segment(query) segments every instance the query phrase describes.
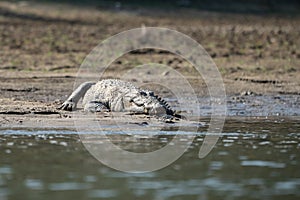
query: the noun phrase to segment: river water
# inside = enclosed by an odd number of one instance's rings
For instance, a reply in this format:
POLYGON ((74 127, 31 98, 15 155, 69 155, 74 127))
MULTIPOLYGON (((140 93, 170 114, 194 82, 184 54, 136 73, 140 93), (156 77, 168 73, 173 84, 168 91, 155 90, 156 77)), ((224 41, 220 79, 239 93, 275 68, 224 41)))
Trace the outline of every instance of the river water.
MULTIPOLYGON (((198 152, 205 136, 205 127, 196 132, 182 131, 185 135, 192 135, 196 137, 188 149, 177 161, 158 171, 143 173, 126 173, 111 169, 94 158, 84 147, 77 132, 69 130, 4 129, 0 131, 0 199, 28 199, 32 200, 39 199, 49 200, 58 199, 70 200, 77 199, 175 199, 293 199, 300 199, 300 161, 299 157, 300 141, 300 120, 296 117, 231 117, 226 120, 222 135, 208 156, 202 159, 198 159, 198 152)), ((177 132, 170 129, 148 139, 144 133, 144 140, 136 140, 133 145, 127 145, 127 150, 136 151, 135 147, 144 147, 146 151, 154 150, 166 144, 177 132)), ((106 134, 110 135, 116 145, 120 144, 121 146, 130 142, 126 139, 129 135, 109 130, 106 134)))

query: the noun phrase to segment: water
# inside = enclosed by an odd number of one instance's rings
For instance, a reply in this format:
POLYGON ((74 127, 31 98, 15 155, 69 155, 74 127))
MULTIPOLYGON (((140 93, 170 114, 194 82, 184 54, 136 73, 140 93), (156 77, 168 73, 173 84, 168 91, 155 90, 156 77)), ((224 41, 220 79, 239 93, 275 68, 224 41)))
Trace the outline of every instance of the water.
MULTIPOLYGON (((166 199, 283 199, 300 199, 300 161, 299 157, 300 141, 300 120, 296 118, 253 118, 230 118, 226 121, 223 134, 210 154, 203 159, 198 159, 198 153, 205 135, 205 126, 198 133, 182 130, 187 135, 197 134, 192 145, 178 160, 163 169, 147 173, 126 173, 117 171, 104 165, 91 156, 82 144, 78 135, 74 131, 62 130, 0 130, 0 199, 28 199, 32 200, 39 199, 71 199, 153 199, 157 200, 166 199)), ((149 151, 157 149, 169 142, 177 131, 169 130, 148 138, 144 135, 142 140, 135 140, 134 145, 127 145, 132 141, 128 139, 128 135, 109 132, 114 143, 133 151, 139 148, 149 151)))

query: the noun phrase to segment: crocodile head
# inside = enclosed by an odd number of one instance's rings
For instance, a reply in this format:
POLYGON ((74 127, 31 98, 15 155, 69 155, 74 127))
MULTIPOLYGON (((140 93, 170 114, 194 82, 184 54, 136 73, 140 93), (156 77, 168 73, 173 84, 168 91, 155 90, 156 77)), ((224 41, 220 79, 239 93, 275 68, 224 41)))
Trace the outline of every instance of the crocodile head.
POLYGON ((145 114, 154 115, 171 115, 175 112, 173 112, 165 101, 156 96, 155 96, 153 92, 148 90, 139 90, 141 91, 136 91, 132 93, 132 92, 127 94, 123 100, 124 110, 135 113, 145 114))

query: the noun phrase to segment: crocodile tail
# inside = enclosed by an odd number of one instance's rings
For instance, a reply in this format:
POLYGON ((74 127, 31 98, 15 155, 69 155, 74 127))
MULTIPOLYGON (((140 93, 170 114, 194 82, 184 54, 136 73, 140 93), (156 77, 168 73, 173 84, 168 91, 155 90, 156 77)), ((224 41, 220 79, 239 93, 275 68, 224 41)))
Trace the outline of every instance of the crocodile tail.
POLYGON ((176 111, 171 109, 170 105, 163 99, 161 97, 157 96, 155 96, 155 97, 166 110, 166 114, 169 115, 175 116, 176 118, 175 113, 176 111))
POLYGON ((165 101, 163 100, 164 101, 160 101, 164 107, 165 107, 167 112, 165 113, 168 115, 174 116, 174 117, 182 119, 186 119, 186 117, 180 114, 175 110, 171 109, 170 105, 165 101))

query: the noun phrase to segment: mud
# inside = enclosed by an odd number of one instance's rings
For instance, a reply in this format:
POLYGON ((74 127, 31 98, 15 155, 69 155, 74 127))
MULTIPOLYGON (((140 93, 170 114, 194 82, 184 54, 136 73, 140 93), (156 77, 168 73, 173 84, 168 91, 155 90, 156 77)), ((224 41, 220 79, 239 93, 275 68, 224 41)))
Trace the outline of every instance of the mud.
MULTIPOLYGON (((0 117, 1 127, 8 124, 47 118, 68 118, 71 114, 56 109, 67 97, 72 91, 77 71, 86 55, 101 41, 117 33, 133 28, 144 26, 157 26, 171 28, 184 33, 196 40, 206 49, 217 65, 225 83, 229 106, 237 107, 238 103, 229 99, 243 98, 246 94, 254 94, 251 101, 245 104, 250 106, 256 101, 258 96, 266 105, 268 101, 279 106, 284 105, 282 109, 269 115, 299 115, 298 111, 289 113, 283 111, 286 105, 296 109, 299 105, 300 77, 300 50, 300 20, 299 16, 257 15, 248 15, 208 12, 182 9, 175 12, 154 12, 114 11, 91 7, 79 7, 59 4, 15 3, 0 1, 0 117), (271 101, 277 97, 281 98, 281 102, 271 101)), ((197 91, 199 98, 209 96, 204 80, 195 75, 195 71, 189 63, 180 57, 164 51, 151 49, 137 51, 124 55, 112 64, 102 78, 117 78, 134 66, 149 62, 165 64, 184 74, 197 91)), ((166 93, 162 95, 170 98, 171 94, 166 93)), ((249 112, 245 115, 255 115, 255 112, 249 112)), ((263 109, 268 110, 268 104, 263 109)))

